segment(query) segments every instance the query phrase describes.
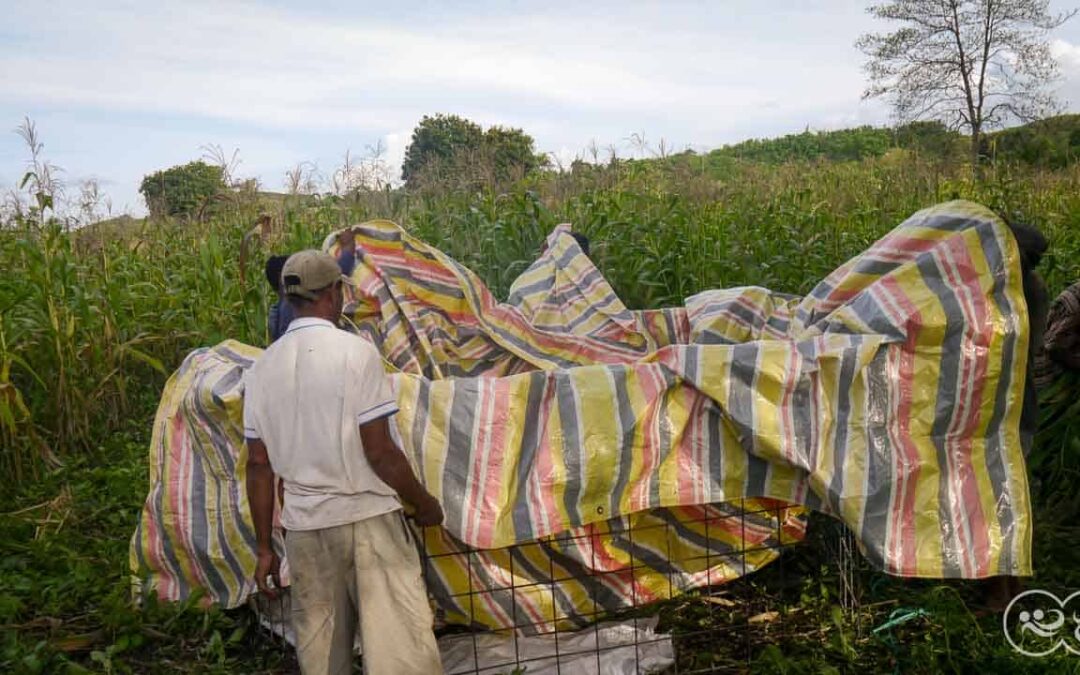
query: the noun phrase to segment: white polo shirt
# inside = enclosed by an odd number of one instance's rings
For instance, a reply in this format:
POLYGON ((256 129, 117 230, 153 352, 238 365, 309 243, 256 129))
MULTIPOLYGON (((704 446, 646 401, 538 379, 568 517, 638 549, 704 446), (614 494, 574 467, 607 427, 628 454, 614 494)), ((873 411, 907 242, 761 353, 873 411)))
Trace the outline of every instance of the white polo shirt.
POLYGON ((375 475, 364 454, 358 426, 396 412, 398 408, 376 347, 363 338, 336 328, 331 322, 314 318, 294 319, 283 336, 273 343, 245 374, 244 424, 246 437, 264 441, 273 471, 283 479, 285 498, 280 522, 289 530, 314 530, 355 522, 402 508, 396 492, 375 475))

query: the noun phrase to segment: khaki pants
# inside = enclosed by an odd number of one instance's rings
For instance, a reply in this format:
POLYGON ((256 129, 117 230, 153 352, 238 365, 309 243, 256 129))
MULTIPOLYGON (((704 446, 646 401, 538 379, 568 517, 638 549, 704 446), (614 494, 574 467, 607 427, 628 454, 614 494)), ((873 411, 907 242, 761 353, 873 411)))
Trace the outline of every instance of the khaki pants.
POLYGON ((289 531, 286 536, 286 551, 290 562, 292 613, 299 662, 304 675, 346 675, 352 671, 354 637, 359 619, 365 675, 429 675, 443 672, 433 632, 433 619, 425 588, 419 558, 411 532, 400 510, 346 525, 311 531, 289 531))

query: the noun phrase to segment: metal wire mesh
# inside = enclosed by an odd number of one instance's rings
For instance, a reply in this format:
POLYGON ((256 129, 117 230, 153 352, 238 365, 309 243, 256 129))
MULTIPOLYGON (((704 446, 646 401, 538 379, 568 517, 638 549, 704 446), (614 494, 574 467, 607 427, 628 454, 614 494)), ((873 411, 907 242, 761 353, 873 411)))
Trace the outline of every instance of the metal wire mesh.
MULTIPOLYGON (((666 544, 658 559, 650 561, 650 571, 663 570, 667 596, 659 602, 645 598, 633 581, 642 563, 632 555, 622 569, 605 569, 597 562, 598 547, 590 548, 593 557, 585 575, 562 568, 551 555, 544 571, 521 584, 517 568, 524 547, 567 545, 593 535, 564 533, 546 539, 493 550, 479 550, 463 546, 451 552, 429 553, 424 535, 416 537, 429 589, 434 585, 430 576, 441 560, 452 557, 467 570, 467 585, 441 601, 466 610, 452 622, 441 621, 436 631, 440 638, 466 642, 472 658, 446 670, 447 675, 475 675, 551 673, 573 675, 584 672, 689 674, 750 672, 763 648, 790 640, 822 640, 821 634, 805 627, 805 608, 790 600, 809 585, 824 583, 816 571, 829 569, 830 601, 839 606, 860 636, 861 572, 866 569, 852 535, 835 521, 822 516, 806 541, 781 531, 785 518, 784 505, 771 512, 778 531, 762 543, 748 543, 748 520, 759 523, 765 511, 746 508, 725 512, 705 510, 700 519, 624 528, 629 550, 633 550, 636 540, 662 529, 666 544), (700 555, 686 555, 672 529, 690 523, 696 524, 704 534, 700 555), (548 593, 554 613, 546 616, 522 615, 518 595, 548 593), (572 580, 588 588, 588 607, 569 607, 558 599, 560 585, 572 580), (497 600, 510 609, 510 623, 499 627, 485 626, 480 607, 497 600), (734 527, 744 545, 737 551, 717 554, 709 542, 721 532, 730 535, 734 527), (478 573, 482 560, 506 559, 509 572, 502 581, 478 573), (626 588, 623 607, 614 608, 597 597, 612 585, 626 588), (771 563, 758 570, 749 560, 764 549, 777 555, 771 563), (546 640, 547 649, 540 653, 519 647, 524 640, 546 640), (633 628, 619 634, 620 640, 608 639, 614 621, 633 628), (671 661, 656 670, 656 656, 666 648, 671 652, 671 661), (701 569, 701 574, 688 578, 685 569, 701 569), (503 648, 493 655, 492 641, 498 641, 503 648), (617 653, 617 667, 608 658, 617 653)), ((280 637, 289 629, 287 595, 275 601, 260 600, 264 629, 280 637)))
MULTIPOLYGON (((746 672, 761 645, 784 640, 789 606, 754 583, 749 557, 765 548, 778 554, 774 562, 767 567, 774 586, 793 587, 805 582, 800 572, 787 570, 785 550, 803 545, 780 530, 785 516, 782 506, 774 512, 777 534, 761 545, 747 542, 747 520, 763 512, 741 508, 736 515, 707 515, 693 521, 703 529, 706 541, 701 555, 686 555, 673 545, 676 522, 624 528, 630 551, 636 540, 655 527, 664 529, 663 561, 650 561, 651 570, 662 569, 666 575, 667 597, 660 602, 644 602, 635 580, 639 559, 631 555, 624 570, 603 570, 596 562, 597 548, 591 547, 593 559, 585 580, 560 569, 551 556, 545 577, 519 584, 514 568, 514 549, 536 543, 506 547, 510 564, 508 583, 480 583, 473 573, 478 555, 490 556, 492 552, 466 548, 460 552, 433 554, 422 551, 427 570, 443 556, 462 556, 469 571, 468 589, 453 595, 456 605, 470 607, 466 626, 479 626, 475 609, 499 596, 512 610, 512 625, 489 630, 470 630, 448 625, 439 634, 460 634, 458 639, 472 639, 473 662, 468 666, 446 670, 449 675, 468 675, 533 672, 536 667, 557 674, 581 672, 583 655, 591 658, 596 672, 608 672, 601 667, 607 653, 618 651, 624 668, 628 649, 633 652, 633 669, 618 672, 709 673, 746 672), (568 580, 583 583, 589 590, 589 611, 561 612, 555 589, 568 580), (521 616, 516 596, 541 589, 551 593, 551 606, 557 610, 551 617, 521 616), (731 519, 737 519, 743 545, 736 555, 718 555, 708 543, 714 531, 732 532, 731 519), (630 578, 625 607, 614 610, 597 601, 600 590, 630 578), (662 643, 673 646, 674 661, 661 670, 649 670, 642 656, 649 648, 662 643), (627 643, 605 644, 601 637, 603 621, 622 620, 633 626, 627 643), (553 646, 552 653, 535 657, 520 652, 519 636, 548 638, 553 646), (493 635, 503 637, 513 648, 499 660, 483 657, 483 640, 493 635), (704 569, 703 575, 688 581, 685 569, 704 569), (581 647, 581 635, 592 630, 593 640, 581 647), (651 630, 657 621, 649 615, 660 615, 658 631, 651 630), (731 582, 731 567, 741 578, 731 582), (572 635, 576 646, 567 646, 572 635)), ((858 558, 853 539, 841 526, 828 530, 824 563, 838 571, 837 594, 843 611, 857 613, 859 595, 855 570, 858 558)), ((562 533, 541 542, 566 545, 591 535, 562 533)))

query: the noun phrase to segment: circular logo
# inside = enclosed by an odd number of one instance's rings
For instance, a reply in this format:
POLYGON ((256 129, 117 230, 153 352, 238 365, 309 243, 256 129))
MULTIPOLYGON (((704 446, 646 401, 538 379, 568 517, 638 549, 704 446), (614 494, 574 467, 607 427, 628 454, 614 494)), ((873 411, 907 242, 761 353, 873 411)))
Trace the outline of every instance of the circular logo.
POLYGON ((1030 657, 1040 657, 1049 655, 1063 647, 1071 653, 1080 655, 1080 591, 1073 593, 1063 600, 1048 591, 1033 589, 1019 594, 1008 604, 1003 617, 1003 630, 1010 645, 1015 651, 1030 657))

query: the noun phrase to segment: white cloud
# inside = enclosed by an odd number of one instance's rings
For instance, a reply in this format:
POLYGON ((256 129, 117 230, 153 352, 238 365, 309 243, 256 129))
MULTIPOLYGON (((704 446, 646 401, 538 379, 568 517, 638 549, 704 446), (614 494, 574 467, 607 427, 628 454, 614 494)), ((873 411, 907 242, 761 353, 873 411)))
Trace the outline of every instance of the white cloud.
POLYGON ((497 19, 461 19, 437 30, 297 15, 249 4, 192 3, 102 9, 93 4, 66 6, 55 14, 22 16, 44 44, 32 53, 6 52, 0 58, 0 96, 10 99, 112 110, 196 115, 278 128, 397 128, 404 118, 430 111, 433 95, 448 109, 462 109, 488 123, 515 123, 518 116, 505 103, 511 99, 550 118, 582 109, 687 118, 706 114, 731 120, 761 108, 779 113, 802 105, 811 94, 817 102, 852 100, 850 84, 859 87, 859 70, 847 63, 808 61, 802 53, 780 50, 760 35, 722 39, 684 23, 680 32, 649 32, 633 20, 656 21, 661 14, 644 9, 605 24, 604 29, 564 16, 514 16, 497 19))
POLYGON ((1051 53, 1057 59, 1062 79, 1058 91, 1058 95, 1066 109, 1076 110, 1080 100, 1080 44, 1076 44, 1063 39, 1054 39, 1051 43, 1051 53))

